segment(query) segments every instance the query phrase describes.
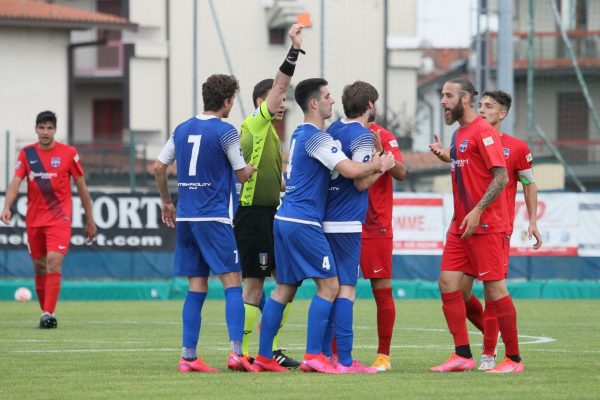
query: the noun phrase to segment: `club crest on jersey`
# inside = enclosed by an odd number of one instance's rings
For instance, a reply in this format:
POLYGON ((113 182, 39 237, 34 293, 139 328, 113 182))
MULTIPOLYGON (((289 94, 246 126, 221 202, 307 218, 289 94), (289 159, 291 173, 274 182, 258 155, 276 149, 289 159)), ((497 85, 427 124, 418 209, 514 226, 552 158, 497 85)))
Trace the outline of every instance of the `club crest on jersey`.
POLYGON ((268 253, 259 253, 259 263, 260 267, 262 270, 266 270, 268 262, 268 253))
POLYGON ((462 139, 464 140, 461 140, 459 148, 460 152, 465 152, 467 150, 468 144, 468 140, 466 139, 462 139))
POLYGON ((510 149, 506 147, 503 147, 503 152, 505 160, 506 158, 507 160, 510 154, 510 149))
POLYGON ((55 168, 59 167, 61 162, 61 161, 60 157, 52 157, 51 160, 51 166, 55 168))
POLYGON ((332 147, 331 149, 331 153, 335 153, 334 154, 338 152, 338 148, 336 147, 332 147))

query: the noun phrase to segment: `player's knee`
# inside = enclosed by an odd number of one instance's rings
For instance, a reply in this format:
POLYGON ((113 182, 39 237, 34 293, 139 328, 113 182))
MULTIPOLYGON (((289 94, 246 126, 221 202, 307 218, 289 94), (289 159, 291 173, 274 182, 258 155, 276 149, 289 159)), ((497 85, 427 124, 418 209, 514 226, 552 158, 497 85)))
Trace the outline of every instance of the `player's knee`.
POLYGON ((508 295, 509 293, 505 284, 501 283, 498 281, 493 281, 491 282, 484 282, 484 294, 486 299, 494 301, 498 300, 508 295))

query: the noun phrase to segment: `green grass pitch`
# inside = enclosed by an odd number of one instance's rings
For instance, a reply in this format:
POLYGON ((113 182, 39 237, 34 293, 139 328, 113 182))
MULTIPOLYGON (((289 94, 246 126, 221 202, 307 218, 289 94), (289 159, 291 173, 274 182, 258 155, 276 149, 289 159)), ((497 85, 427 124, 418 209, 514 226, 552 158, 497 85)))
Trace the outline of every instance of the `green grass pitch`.
MULTIPOLYGON (((205 302, 198 353, 208 362, 226 372, 216 374, 177 373, 176 366, 180 351, 181 331, 181 302, 172 301, 122 302, 60 302, 58 309, 59 328, 55 330, 36 329, 39 315, 37 303, 0 302, 0 398, 5 399, 137 399, 369 399, 600 399, 600 301, 516 300, 525 373, 510 375, 491 375, 479 372, 436 374, 428 372, 428 368, 446 359, 451 353, 451 337, 447 331, 439 300, 399 301, 392 348, 392 371, 380 374, 335 376, 294 372, 287 374, 251 374, 226 371, 225 365, 228 349, 227 333, 224 321, 224 301, 214 300, 205 302)), ((373 300, 358 300, 355 309, 355 358, 371 363, 376 350, 375 308, 373 300)), ((282 335, 282 344, 291 356, 301 358, 304 352, 306 315, 309 301, 296 301, 282 335)), ((478 361, 482 336, 469 326, 473 351, 478 361)), ((256 349, 258 337, 255 333, 251 348, 256 349)), ((499 351, 502 356, 505 350, 500 345, 499 351)))

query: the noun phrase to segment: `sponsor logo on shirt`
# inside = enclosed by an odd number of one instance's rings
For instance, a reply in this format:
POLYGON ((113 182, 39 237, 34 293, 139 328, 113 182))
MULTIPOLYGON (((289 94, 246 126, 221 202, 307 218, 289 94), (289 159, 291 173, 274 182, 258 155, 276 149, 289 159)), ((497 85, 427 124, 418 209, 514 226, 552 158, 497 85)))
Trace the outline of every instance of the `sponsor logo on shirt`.
POLYGON ((504 147, 503 150, 504 158, 507 159, 509 158, 510 153, 510 149, 506 147, 504 147))
POLYGON ((454 171, 457 167, 460 168, 461 168, 469 164, 469 160, 467 159, 462 159, 456 160, 452 159, 450 163, 451 171, 454 171))
POLYGON ((179 182, 177 186, 187 188, 191 190, 195 190, 199 188, 208 187, 212 185, 210 182, 179 182))
POLYGON ((465 152, 467 150, 468 144, 468 140, 466 139, 462 139, 464 140, 461 140, 459 148, 460 152, 465 152))
POLYGON ((526 161, 528 162, 532 162, 533 158, 532 159, 532 154, 530 153, 529 152, 526 156, 526 161))
POLYGON ((487 146, 494 144, 494 142, 493 137, 490 136, 483 139, 483 141, 484 145, 487 146))
POLYGON ((59 157, 52 157, 51 160, 51 165, 54 169, 55 168, 59 167, 61 162, 61 158, 59 157))
POLYGON ((31 171, 28 176, 29 180, 32 181, 37 178, 38 179, 48 179, 46 180, 52 179, 57 177, 57 173, 39 172, 35 172, 31 171))

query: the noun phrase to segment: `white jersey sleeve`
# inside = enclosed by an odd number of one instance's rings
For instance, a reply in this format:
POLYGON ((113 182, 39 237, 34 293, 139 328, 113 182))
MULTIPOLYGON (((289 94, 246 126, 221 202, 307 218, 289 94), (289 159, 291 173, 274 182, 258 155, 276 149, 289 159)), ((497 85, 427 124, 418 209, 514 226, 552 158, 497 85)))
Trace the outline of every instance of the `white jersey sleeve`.
POLYGON ((309 139, 306 143, 306 150, 308 155, 313 158, 316 159, 331 171, 332 171, 339 162, 349 159, 345 155, 342 150, 329 134, 322 132, 320 132, 309 139))
POLYGON ((352 160, 356 162, 370 162, 372 154, 374 145, 374 141, 372 135, 361 135, 353 140, 350 144, 350 149, 352 153, 352 160))
POLYGON ((174 142, 173 135, 171 135, 166 143, 161 150, 157 158, 160 162, 166 165, 171 165, 175 160, 175 146, 174 142))
POLYGON ((221 144, 222 148, 226 155, 234 171, 240 170, 246 166, 246 162, 245 162, 241 148, 239 135, 236 129, 232 129, 226 133, 221 137, 221 144))

